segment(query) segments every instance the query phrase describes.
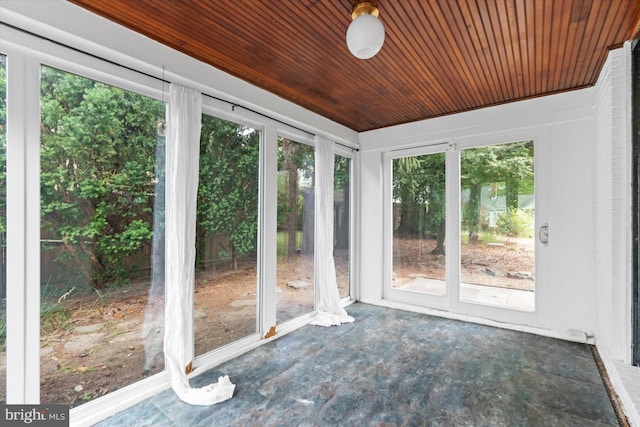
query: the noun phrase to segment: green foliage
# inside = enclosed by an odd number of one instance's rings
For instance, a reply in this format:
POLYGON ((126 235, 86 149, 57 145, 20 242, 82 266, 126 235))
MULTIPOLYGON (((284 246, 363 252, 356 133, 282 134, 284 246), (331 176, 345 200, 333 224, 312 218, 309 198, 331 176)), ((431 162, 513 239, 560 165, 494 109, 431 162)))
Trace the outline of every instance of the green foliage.
MULTIPOLYGON (((277 257, 286 257, 287 253, 288 235, 287 231, 277 231, 277 245, 276 243, 277 250, 277 257)), ((302 231, 296 231, 296 247, 300 247, 302 243, 302 231)))
POLYGON ((150 241, 152 233, 154 187, 162 171, 155 171, 155 153, 158 146, 154 128, 163 103, 146 97, 85 78, 42 66, 41 77, 41 224, 43 237, 62 241, 68 248, 67 252, 76 254, 74 264, 62 255, 55 261, 77 270, 77 258, 87 267, 87 279, 98 288, 112 282, 125 283, 131 272, 140 269, 139 265, 131 265, 130 257, 150 241))
POLYGON ((462 213, 464 226, 470 235, 475 235, 479 232, 480 216, 480 199, 482 187, 495 183, 505 183, 504 190, 507 207, 518 209, 518 195, 523 194, 533 194, 534 152, 533 142, 528 141, 467 149, 461 151, 461 188, 470 190, 469 200, 462 213))
POLYGON ((203 115, 200 149, 200 171, 198 191, 197 218, 197 263, 202 262, 205 241, 210 235, 218 234, 228 237, 229 245, 228 249, 234 261, 238 256, 255 253, 257 242, 260 133, 256 130, 221 119, 203 115))
MULTIPOLYGON (((278 230, 287 230, 287 223, 290 215, 294 212, 296 216, 295 223, 299 229, 302 223, 303 206, 304 200, 301 187, 313 188, 314 184, 315 163, 315 152, 313 147, 280 137, 278 147, 278 189, 277 218, 278 230), (296 181, 295 194, 289 195, 289 172, 292 172, 296 181), (289 202, 294 199, 296 207, 289 202)), ((334 187, 343 183, 348 177, 348 166, 343 162, 338 162, 334 175, 334 187)))
POLYGON ((62 302, 73 290, 73 288, 66 292, 60 295, 56 295, 57 290, 52 286, 50 282, 47 282, 42 288, 41 292, 40 313, 40 320, 41 328, 45 333, 61 329, 66 326, 67 322, 70 318, 70 315, 67 309, 62 302))
POLYGON ((348 186, 350 178, 350 159, 346 157, 339 155, 335 155, 334 172, 334 187, 337 191, 343 189, 348 186))
MULTIPOLYGON (((483 187, 494 185, 500 196, 505 196, 508 207, 518 209, 518 195, 533 194, 533 143, 529 141, 461 150, 461 185, 463 190, 468 190, 469 198, 462 211, 462 226, 474 240, 479 238, 480 226, 481 195, 483 187)), ((423 238, 438 238, 441 242, 443 236, 437 236, 444 231, 445 207, 445 153, 396 158, 393 162, 393 197, 398 217, 395 224, 397 234, 408 234, 423 238)))
POLYGON ((399 223, 396 231, 401 234, 410 234, 427 238, 434 238, 438 235, 441 223, 445 217, 445 153, 432 154, 400 158, 393 161, 393 197, 399 208, 399 223))
POLYGON ((534 231, 534 215, 532 211, 528 211, 516 208, 508 208, 507 212, 500 214, 497 221, 497 225, 499 233, 508 237, 529 238, 533 237, 534 231))

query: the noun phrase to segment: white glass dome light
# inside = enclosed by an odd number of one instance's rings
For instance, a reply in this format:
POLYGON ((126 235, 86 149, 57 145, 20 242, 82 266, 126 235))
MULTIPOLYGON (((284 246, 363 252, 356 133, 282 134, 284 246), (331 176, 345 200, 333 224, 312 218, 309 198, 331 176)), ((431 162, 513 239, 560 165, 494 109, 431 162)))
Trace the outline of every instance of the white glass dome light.
POLYGON ((384 27, 378 18, 378 9, 370 2, 362 2, 355 6, 352 12, 352 17, 353 21, 349 26, 346 35, 346 43, 351 53, 356 57, 360 59, 368 59, 376 55, 381 49, 385 39, 385 32, 384 27))

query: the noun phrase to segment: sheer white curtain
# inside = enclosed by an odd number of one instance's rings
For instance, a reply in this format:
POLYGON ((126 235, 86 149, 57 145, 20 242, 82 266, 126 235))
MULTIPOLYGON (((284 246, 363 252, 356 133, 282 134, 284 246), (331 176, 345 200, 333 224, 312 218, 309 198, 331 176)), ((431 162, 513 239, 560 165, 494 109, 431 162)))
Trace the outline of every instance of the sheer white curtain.
POLYGON ((318 314, 311 323, 320 326, 332 326, 355 321, 342 306, 337 285, 335 265, 333 255, 333 232, 334 184, 334 143, 324 138, 315 136, 315 159, 316 233, 316 250, 317 264, 316 275, 317 291, 319 295, 318 302, 318 314))
POLYGON ((193 317, 196 203, 198 180, 202 101, 200 93, 192 89, 171 83, 166 151, 166 252, 165 271, 166 291, 164 352, 173 390, 184 402, 195 405, 211 405, 229 399, 233 394, 235 385, 230 382, 228 376, 220 377, 217 382, 198 389, 191 388, 185 372, 193 357, 192 321, 193 317))

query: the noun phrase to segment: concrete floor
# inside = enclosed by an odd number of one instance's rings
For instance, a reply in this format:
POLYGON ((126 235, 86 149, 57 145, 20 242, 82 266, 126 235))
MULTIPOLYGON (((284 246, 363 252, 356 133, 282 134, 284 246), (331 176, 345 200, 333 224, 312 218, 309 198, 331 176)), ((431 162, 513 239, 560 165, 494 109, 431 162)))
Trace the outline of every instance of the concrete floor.
POLYGON ((507 330, 362 304, 354 304, 346 310, 357 320, 353 323, 331 328, 307 326, 228 362, 192 380, 192 385, 198 387, 216 381, 219 375, 228 374, 236 389, 233 399, 211 407, 196 407, 181 403, 170 389, 102 422, 100 426, 278 426, 367 426, 371 425, 444 426, 602 426, 619 424, 588 346, 507 330))

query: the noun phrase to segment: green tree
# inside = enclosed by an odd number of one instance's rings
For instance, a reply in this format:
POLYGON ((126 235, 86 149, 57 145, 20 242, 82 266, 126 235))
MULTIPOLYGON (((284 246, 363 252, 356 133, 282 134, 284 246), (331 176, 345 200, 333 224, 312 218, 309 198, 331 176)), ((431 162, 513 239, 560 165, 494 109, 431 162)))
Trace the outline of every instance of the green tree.
POLYGON ((525 185, 523 189, 533 194, 532 188, 530 188, 533 183, 534 163, 534 147, 532 141, 514 143, 501 145, 497 153, 497 160, 499 163, 497 174, 501 180, 505 181, 505 191, 507 211, 518 208, 518 197, 521 193, 520 188, 521 184, 525 185))
POLYGON ((416 156, 398 158, 394 161, 393 180, 394 199, 399 202, 400 218, 399 224, 397 230, 399 234, 415 234, 419 233, 419 226, 416 212, 420 197, 420 185, 423 175, 421 168, 421 164, 420 157, 416 156))
POLYGON ((298 212, 303 212, 299 204, 304 202, 298 200, 298 170, 302 161, 299 151, 301 147, 298 143, 283 137, 279 146, 282 159, 282 168, 286 173, 286 180, 287 184, 286 195, 287 195, 286 202, 282 205, 286 210, 287 249, 287 255, 291 256, 296 253, 297 247, 297 234, 299 226, 302 222, 299 218, 298 212))
POLYGON ((463 213, 463 222, 469 234, 470 241, 477 241, 480 221, 480 200, 482 187, 495 183, 504 183, 507 206, 507 212, 511 212, 518 207, 518 197, 524 191, 532 191, 533 177, 533 142, 528 141, 467 149, 461 152, 461 188, 469 190, 469 198, 463 213))
POLYGON ((393 167, 393 197, 398 207, 399 223, 396 230, 398 234, 410 235, 422 238, 436 238, 436 246, 433 252, 437 254, 444 254, 445 220, 445 153, 440 153, 426 155, 406 157, 394 160, 393 167))
MULTIPOLYGON (((335 245, 336 249, 348 249, 349 245, 350 187, 350 173, 351 161, 349 158, 336 154, 334 168, 334 190, 338 190, 333 194, 342 194, 342 207, 338 217, 334 219, 335 223, 334 226, 336 230, 335 245)), ((334 203, 339 201, 335 200, 334 203)))
MULTIPOLYGON (((228 237, 233 269, 238 269, 238 256, 255 253, 257 242, 258 215, 259 155, 260 140, 258 131, 221 119, 206 115, 203 117, 200 150, 200 169, 197 216, 198 220, 197 243, 198 253, 203 255, 205 242, 211 235, 220 234, 228 237)), ((203 262, 199 255, 198 263, 203 262)))
POLYGON ((498 168, 498 163, 496 157, 496 151, 499 146, 480 147, 461 151, 461 182, 462 188, 469 189, 469 198, 462 216, 462 222, 466 227, 469 237, 469 241, 477 241, 480 221, 480 199, 482 186, 495 181, 495 172, 498 168))
POLYGON ((130 273, 141 268, 138 263, 131 264, 129 258, 150 242, 152 232, 154 187, 157 179, 155 168, 156 137, 155 126, 162 103, 143 96, 85 78, 42 66, 41 77, 41 225, 43 237, 61 240, 67 248, 67 253, 80 258, 84 265, 91 265, 91 270, 84 272, 97 288, 112 282, 127 282, 130 273))
POLYGON ((315 152, 313 147, 285 138, 279 138, 278 153, 278 230, 287 230, 287 255, 293 255, 298 251, 297 232, 302 232, 301 253, 310 253, 313 249, 313 219, 315 178, 314 173, 315 152))

